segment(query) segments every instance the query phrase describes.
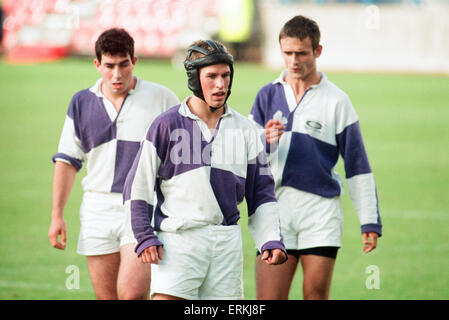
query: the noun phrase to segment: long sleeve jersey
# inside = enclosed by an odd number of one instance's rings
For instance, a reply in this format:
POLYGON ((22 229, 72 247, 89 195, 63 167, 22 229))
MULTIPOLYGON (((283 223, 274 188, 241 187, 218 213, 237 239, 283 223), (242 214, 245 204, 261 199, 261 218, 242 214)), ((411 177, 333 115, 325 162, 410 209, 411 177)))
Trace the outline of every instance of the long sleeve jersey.
POLYGON ((123 103, 118 113, 113 105, 101 92, 102 79, 98 80, 91 88, 80 91, 74 95, 69 105, 58 147, 58 151, 52 158, 53 162, 60 161, 70 164, 78 170, 82 168, 83 162, 87 160, 87 173, 82 182, 84 192, 122 193, 125 179, 139 148, 140 143, 152 121, 159 115, 173 106, 179 104, 179 100, 171 90, 161 85, 137 78, 135 89, 130 90, 123 103))
POLYGON ((141 145, 133 165, 126 180, 123 196, 126 208, 131 215, 131 226, 137 242, 136 251, 138 255, 146 248, 160 244, 154 231, 174 232, 207 225, 236 225, 240 217, 238 206, 246 197, 248 211, 248 224, 257 248, 262 251, 277 248, 286 251, 281 238, 276 198, 274 194, 274 181, 268 166, 261 142, 255 127, 249 120, 225 105, 225 112, 220 119, 213 135, 205 123, 192 113, 186 104, 188 97, 183 103, 172 108, 154 121, 141 145))
POLYGON ((262 88, 257 95, 251 111, 249 117, 258 127, 261 133, 269 119, 279 119, 285 126, 285 130, 277 144, 271 144, 265 143, 270 165, 276 184, 276 192, 285 187, 289 187, 328 198, 340 196, 344 190, 341 177, 334 169, 340 154, 343 158, 348 192, 359 218, 362 232, 375 232, 382 235, 382 226, 379 212, 375 181, 368 159, 361 133, 358 117, 348 96, 340 89, 328 80, 322 72, 320 84, 313 85, 306 91, 298 104, 290 85, 283 80, 286 70, 278 79, 262 88))

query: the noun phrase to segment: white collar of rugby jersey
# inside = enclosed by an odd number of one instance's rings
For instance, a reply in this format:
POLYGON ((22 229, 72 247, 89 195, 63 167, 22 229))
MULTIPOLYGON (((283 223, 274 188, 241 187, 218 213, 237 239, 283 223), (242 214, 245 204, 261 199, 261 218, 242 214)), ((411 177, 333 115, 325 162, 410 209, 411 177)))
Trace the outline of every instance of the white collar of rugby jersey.
MULTIPOLYGON (((293 112, 296 108, 298 104, 297 102, 296 104, 296 98, 292 88, 288 83, 284 80, 288 72, 288 70, 283 70, 285 71, 282 71, 279 77, 272 82, 272 84, 276 84, 279 83, 283 85, 284 90, 286 99, 290 112, 293 112)), ((327 79, 326 75, 322 72, 318 72, 321 78, 319 83, 310 86, 309 90, 319 87, 324 85, 324 84, 327 79)))
MULTIPOLYGON (((101 78, 97 80, 97 81, 89 90, 94 93, 97 97, 102 98, 103 104, 108 115, 111 121, 113 121, 116 119, 122 108, 121 108, 118 113, 112 102, 105 97, 101 90, 101 85, 103 81, 103 79, 101 78)), ((128 94, 129 95, 133 94, 136 90, 138 90, 141 85, 141 81, 142 81, 139 77, 135 76, 133 77, 136 79, 136 83, 134 88, 129 91, 128 94)))
MULTIPOLYGON (((193 113, 191 111, 187 104, 187 101, 193 96, 189 96, 183 100, 178 111, 182 116, 190 118, 193 120, 195 120, 199 127, 203 135, 207 142, 210 142, 211 140, 217 132, 213 135, 206 123, 193 113)), ((224 105, 225 111, 220 118, 231 116, 233 115, 233 110, 229 107, 227 103, 224 105)))
MULTIPOLYGON (((187 96, 182 102, 178 111, 182 116, 192 118, 190 119, 196 120, 200 120, 200 118, 198 116, 191 112, 190 108, 187 106, 187 102, 192 96, 187 96)), ((225 112, 220 116, 223 117, 224 117, 232 115, 233 111, 229 108, 228 104, 226 103, 224 107, 225 108, 225 112)))

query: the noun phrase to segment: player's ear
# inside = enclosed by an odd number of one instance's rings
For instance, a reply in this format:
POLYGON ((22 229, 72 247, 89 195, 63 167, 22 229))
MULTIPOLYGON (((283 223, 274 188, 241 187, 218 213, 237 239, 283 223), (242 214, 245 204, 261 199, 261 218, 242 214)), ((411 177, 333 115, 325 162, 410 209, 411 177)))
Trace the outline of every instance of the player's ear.
POLYGON ((132 64, 135 66, 138 59, 135 55, 132 60, 132 64))
POLYGON ((315 58, 321 57, 320 56, 322 52, 322 47, 323 49, 322 45, 319 44, 315 50, 314 53, 315 58))
POLYGON ((93 62, 94 62, 95 67, 98 69, 99 68, 101 64, 99 60, 96 58, 95 58, 93 62))

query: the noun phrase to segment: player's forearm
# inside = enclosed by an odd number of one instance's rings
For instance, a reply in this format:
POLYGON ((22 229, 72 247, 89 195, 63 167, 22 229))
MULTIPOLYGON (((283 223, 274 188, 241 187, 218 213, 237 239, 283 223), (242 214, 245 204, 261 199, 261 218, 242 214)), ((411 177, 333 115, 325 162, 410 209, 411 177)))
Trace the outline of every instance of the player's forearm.
POLYGON ((70 165, 63 162, 57 161, 55 165, 53 180, 52 193, 52 218, 61 218, 63 215, 64 208, 66 204, 75 180, 76 172, 77 172, 76 168, 70 165))
POLYGON ((285 252, 285 247, 283 243, 282 236, 280 230, 278 207, 276 202, 269 202, 263 204, 257 208, 255 213, 248 217, 248 226, 256 246, 261 253, 265 250, 280 249, 285 252))
POLYGON ((347 184, 348 192, 355 210, 359 218, 360 224, 362 227, 362 232, 374 232, 381 233, 381 224, 376 188, 373 173, 368 173, 366 174, 356 175, 346 180, 347 184))
POLYGON ((131 219, 131 227, 135 237, 137 241, 136 252, 138 256, 147 248, 154 246, 158 246, 162 244, 154 233, 154 231, 151 225, 153 213, 153 206, 142 200, 129 200, 125 202, 125 208, 126 212, 130 215, 131 219))

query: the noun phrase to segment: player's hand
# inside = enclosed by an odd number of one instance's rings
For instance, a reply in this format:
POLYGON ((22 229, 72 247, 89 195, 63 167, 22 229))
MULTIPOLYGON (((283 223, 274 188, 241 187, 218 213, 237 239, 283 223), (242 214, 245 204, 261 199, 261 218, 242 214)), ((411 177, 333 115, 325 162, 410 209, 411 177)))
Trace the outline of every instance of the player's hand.
POLYGON ((143 263, 145 263, 158 264, 159 260, 162 260, 162 247, 161 245, 159 246, 152 246, 145 249, 144 250, 139 257, 139 260, 143 263))
POLYGON ((48 236, 50 243, 53 247, 57 249, 64 250, 66 246, 66 224, 63 218, 53 218, 48 232, 48 236), (59 241, 59 236, 61 236, 61 241, 59 241))
POLYGON ((277 142, 280 138, 281 136, 284 132, 285 127, 281 122, 280 120, 276 119, 271 119, 266 123, 265 128, 265 134, 266 140, 269 144, 277 142))
POLYGON ((262 255, 261 260, 265 261, 266 263, 270 265, 274 265, 281 264, 286 261, 287 258, 285 254, 282 250, 278 249, 274 249, 270 250, 265 250, 262 255))
POLYGON ((377 246, 377 242, 378 234, 374 232, 364 232, 362 235, 364 244, 363 251, 366 253, 368 253, 375 249, 377 246))

